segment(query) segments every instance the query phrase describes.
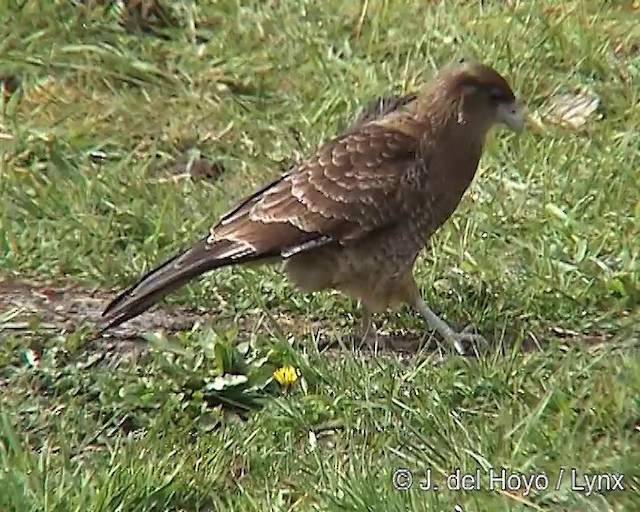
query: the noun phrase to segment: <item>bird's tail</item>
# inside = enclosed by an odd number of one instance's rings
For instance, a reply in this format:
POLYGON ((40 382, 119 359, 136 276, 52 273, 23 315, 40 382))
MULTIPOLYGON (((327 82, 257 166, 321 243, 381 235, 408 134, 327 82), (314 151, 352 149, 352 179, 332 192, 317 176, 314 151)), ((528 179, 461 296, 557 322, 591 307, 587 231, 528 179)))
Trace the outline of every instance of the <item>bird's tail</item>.
POLYGON ((205 238, 190 248, 173 257, 157 268, 147 273, 135 284, 123 292, 110 302, 102 314, 102 321, 105 325, 101 328, 100 333, 117 326, 141 314, 171 292, 183 286, 188 282, 206 272, 232 264, 244 263, 263 259, 272 255, 258 254, 251 250, 243 250, 238 247, 238 243, 230 240, 220 240, 210 245, 205 238))

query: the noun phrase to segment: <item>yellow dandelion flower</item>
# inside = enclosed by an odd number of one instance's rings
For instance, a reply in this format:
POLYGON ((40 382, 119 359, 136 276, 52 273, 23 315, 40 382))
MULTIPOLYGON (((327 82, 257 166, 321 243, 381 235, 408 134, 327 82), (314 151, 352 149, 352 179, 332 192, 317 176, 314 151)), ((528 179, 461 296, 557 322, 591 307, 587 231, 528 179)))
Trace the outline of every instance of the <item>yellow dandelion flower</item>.
POLYGON ((289 387, 298 380, 299 374, 299 370, 292 366, 288 365, 280 368, 273 372, 273 376, 276 381, 283 387, 289 387))

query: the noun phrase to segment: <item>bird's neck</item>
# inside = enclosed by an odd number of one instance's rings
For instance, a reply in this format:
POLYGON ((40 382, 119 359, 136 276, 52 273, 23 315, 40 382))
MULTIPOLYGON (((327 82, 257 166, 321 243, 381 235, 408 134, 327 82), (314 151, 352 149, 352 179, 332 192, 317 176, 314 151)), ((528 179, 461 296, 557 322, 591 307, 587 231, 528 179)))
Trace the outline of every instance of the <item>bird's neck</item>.
POLYGON ((453 213, 475 176, 482 153, 488 130, 487 126, 474 124, 469 118, 457 115, 460 110, 452 103, 447 111, 439 110, 428 117, 424 126, 423 139, 425 157, 423 163, 425 169, 423 187, 424 196, 430 198, 425 202, 426 216, 432 221, 425 227, 425 236, 430 236, 433 228, 440 225, 453 213))

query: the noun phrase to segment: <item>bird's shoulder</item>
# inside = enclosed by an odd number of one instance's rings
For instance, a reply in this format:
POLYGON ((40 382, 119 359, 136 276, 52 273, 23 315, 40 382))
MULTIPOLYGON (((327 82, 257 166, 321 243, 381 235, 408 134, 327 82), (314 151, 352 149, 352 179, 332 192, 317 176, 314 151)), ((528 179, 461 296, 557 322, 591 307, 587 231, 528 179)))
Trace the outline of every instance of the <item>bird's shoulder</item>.
POLYGON ((337 137, 325 143, 314 153, 298 164, 284 180, 299 183, 307 180, 326 179, 349 186, 349 181, 360 180, 373 180, 381 176, 397 177, 409 160, 414 159, 419 146, 419 139, 412 134, 395 127, 385 126, 375 122, 370 122, 353 131, 337 137))
POLYGON ((341 135, 325 143, 315 152, 276 180, 248 197, 223 217, 213 229, 223 237, 245 222, 257 222, 265 225, 283 223, 293 225, 306 232, 318 232, 336 240, 346 240, 396 222, 405 212, 405 203, 413 201, 415 193, 405 179, 410 168, 415 165, 421 143, 418 129, 407 124, 374 121, 363 125, 352 131, 341 135))
POLYGON ((323 144, 313 153, 293 167, 274 182, 257 193, 257 195, 270 194, 286 189, 292 185, 300 186, 308 182, 309 186, 325 180, 348 189, 372 189, 378 187, 391 186, 400 182, 406 169, 418 158, 425 160, 424 126, 402 113, 393 113, 380 119, 368 122, 329 140, 323 144))

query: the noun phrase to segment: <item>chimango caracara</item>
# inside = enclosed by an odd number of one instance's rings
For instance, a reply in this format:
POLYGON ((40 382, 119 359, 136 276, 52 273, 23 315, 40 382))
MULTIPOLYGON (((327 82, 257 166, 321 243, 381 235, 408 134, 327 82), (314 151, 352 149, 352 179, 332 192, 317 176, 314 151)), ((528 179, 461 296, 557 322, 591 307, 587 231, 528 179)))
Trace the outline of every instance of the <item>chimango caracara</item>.
POLYGON ((507 81, 491 67, 475 63, 461 63, 439 72, 428 87, 415 97, 399 101, 391 108, 380 107, 380 115, 365 117, 273 182, 249 196, 219 220, 199 242, 147 274, 111 302, 103 313, 106 330, 139 315, 167 294, 207 271, 235 264, 283 261, 285 272, 298 289, 305 292, 335 289, 359 300, 361 305, 363 336, 370 333, 373 312, 404 304, 414 307, 438 333, 460 353, 465 351, 463 342, 473 342, 477 336, 466 332, 456 332, 433 312, 421 297, 412 273, 416 258, 431 236, 453 213, 476 173, 487 135, 493 125, 501 123, 517 131, 524 126, 523 114, 507 81))

